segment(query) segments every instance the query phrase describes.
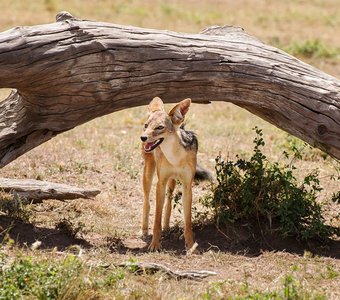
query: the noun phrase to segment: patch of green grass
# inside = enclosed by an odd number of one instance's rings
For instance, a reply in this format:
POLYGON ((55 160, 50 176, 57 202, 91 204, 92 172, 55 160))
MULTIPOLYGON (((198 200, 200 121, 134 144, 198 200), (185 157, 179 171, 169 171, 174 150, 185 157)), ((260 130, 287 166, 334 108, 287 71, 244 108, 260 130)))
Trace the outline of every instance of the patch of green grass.
POLYGON ((269 290, 261 290, 246 283, 239 284, 224 282, 215 282, 204 292, 200 295, 200 299, 209 300, 214 299, 253 300, 287 300, 308 299, 321 300, 326 299, 326 295, 324 293, 315 291, 309 288, 305 288, 302 282, 289 273, 282 280, 281 286, 271 291, 269 290), (236 287, 232 287, 232 285, 236 285, 236 287))
POLYGON ((326 58, 330 59, 338 57, 340 54, 340 49, 335 49, 325 44, 321 41, 317 39, 312 39, 314 40, 307 40, 299 42, 295 42, 293 43, 285 49, 286 51, 295 56, 299 56, 309 58, 326 58))
POLYGON ((30 256, 18 255, 13 262, 2 251, 0 254, 0 299, 71 299, 103 299, 105 294, 113 291, 113 295, 118 295, 122 298, 121 292, 118 290, 125 279, 125 271, 119 268, 109 269, 89 266, 79 258, 73 255, 69 255, 62 259, 37 259, 30 256))
POLYGON ((339 271, 335 270, 333 266, 329 265, 327 267, 326 265, 326 270, 323 272, 321 272, 321 277, 326 279, 330 279, 331 280, 339 277, 340 275, 339 271))
POLYGON ((316 161, 320 159, 320 158, 324 160, 328 158, 329 157, 327 153, 320 150, 320 149, 312 147, 305 142, 296 137, 292 135, 287 133, 285 139, 283 139, 283 143, 280 146, 281 150, 283 148, 288 155, 291 156, 296 159, 302 159, 306 161, 316 161))
POLYGON ((14 262, 10 263, 2 256, 1 263, 2 267, 0 270, 0 299, 21 299, 25 298, 46 299, 55 299, 60 298, 75 299, 77 294, 79 294, 85 282, 78 280, 83 268, 81 262, 72 255, 61 261, 56 262, 42 261, 36 262, 30 257, 18 257, 14 262))

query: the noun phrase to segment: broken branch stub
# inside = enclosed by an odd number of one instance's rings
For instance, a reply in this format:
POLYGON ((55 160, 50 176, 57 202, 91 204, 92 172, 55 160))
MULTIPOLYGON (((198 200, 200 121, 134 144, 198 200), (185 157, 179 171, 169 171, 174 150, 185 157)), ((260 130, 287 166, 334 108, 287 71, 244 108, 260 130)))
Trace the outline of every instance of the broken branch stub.
POLYGON ((252 37, 239 28, 229 27, 211 27, 198 34, 188 34, 159 30, 146 29, 77 19, 65 11, 57 15, 57 23, 25 27, 19 27, 0 33, 0 88, 12 88, 16 89, 8 98, 0 102, 0 167, 4 166, 26 152, 60 133, 100 116, 123 109, 147 104, 155 96, 159 96, 166 102, 174 102, 182 98, 190 97, 194 102, 221 101, 231 102, 246 109, 280 128, 340 159, 340 81, 293 57, 252 37))

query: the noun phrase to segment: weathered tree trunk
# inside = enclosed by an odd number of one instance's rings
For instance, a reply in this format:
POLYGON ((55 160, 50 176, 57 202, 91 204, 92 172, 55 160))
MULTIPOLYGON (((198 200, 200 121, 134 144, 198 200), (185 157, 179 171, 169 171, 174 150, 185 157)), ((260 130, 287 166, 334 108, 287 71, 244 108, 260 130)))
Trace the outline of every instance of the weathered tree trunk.
POLYGON ((64 184, 52 183, 52 182, 29 179, 14 179, 0 178, 0 190, 8 193, 12 193, 16 194, 25 199, 31 200, 35 203, 41 202, 43 200, 48 199, 65 200, 81 198, 87 198, 85 199, 93 198, 101 192, 95 189, 85 189, 72 186, 64 184))
POLYGON ((0 34, 0 87, 17 89, 7 99, 0 103, 0 167, 4 166, 22 154, 60 133, 92 119, 118 110, 146 104, 155 96, 159 96, 166 102, 173 102, 186 97, 192 98, 194 102, 203 103, 210 101, 228 101, 244 108, 313 145, 340 159, 340 81, 312 67, 273 47, 264 44, 245 33, 242 29, 229 27, 213 27, 196 34, 188 34, 123 26, 75 19, 67 13, 59 13, 56 23, 29 27, 18 27, 0 34))

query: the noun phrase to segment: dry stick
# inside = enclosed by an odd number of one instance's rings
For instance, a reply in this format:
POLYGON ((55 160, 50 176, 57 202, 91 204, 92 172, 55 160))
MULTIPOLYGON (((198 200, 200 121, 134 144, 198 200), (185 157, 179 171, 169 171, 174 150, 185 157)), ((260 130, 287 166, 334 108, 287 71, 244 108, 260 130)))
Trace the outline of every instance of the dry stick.
POLYGON ((212 271, 205 270, 195 271, 180 271, 176 270, 174 271, 163 265, 155 263, 131 262, 126 262, 116 265, 119 267, 127 268, 135 274, 139 275, 144 274, 153 274, 159 272, 163 273, 167 275, 172 278, 179 279, 202 279, 213 275, 217 275, 217 273, 212 271))

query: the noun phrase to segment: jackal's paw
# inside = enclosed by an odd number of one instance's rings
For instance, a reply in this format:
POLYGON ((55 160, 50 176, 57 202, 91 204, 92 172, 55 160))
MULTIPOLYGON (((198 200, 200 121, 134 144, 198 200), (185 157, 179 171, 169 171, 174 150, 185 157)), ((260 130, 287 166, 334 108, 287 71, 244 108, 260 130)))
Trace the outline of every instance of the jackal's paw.
POLYGON ((141 233, 140 234, 140 235, 142 239, 148 237, 149 233, 148 234, 148 229, 142 229, 141 233))
POLYGON ((186 246, 186 251, 187 255, 190 255, 196 252, 197 252, 198 243, 196 242, 194 242, 191 247, 186 246))
POLYGON ((149 246, 148 249, 148 250, 152 252, 159 251, 160 249, 160 242, 152 241, 149 246))
POLYGON ((193 248, 194 244, 194 240, 192 236, 190 236, 186 238, 185 241, 185 247, 187 251, 189 251, 193 248))

